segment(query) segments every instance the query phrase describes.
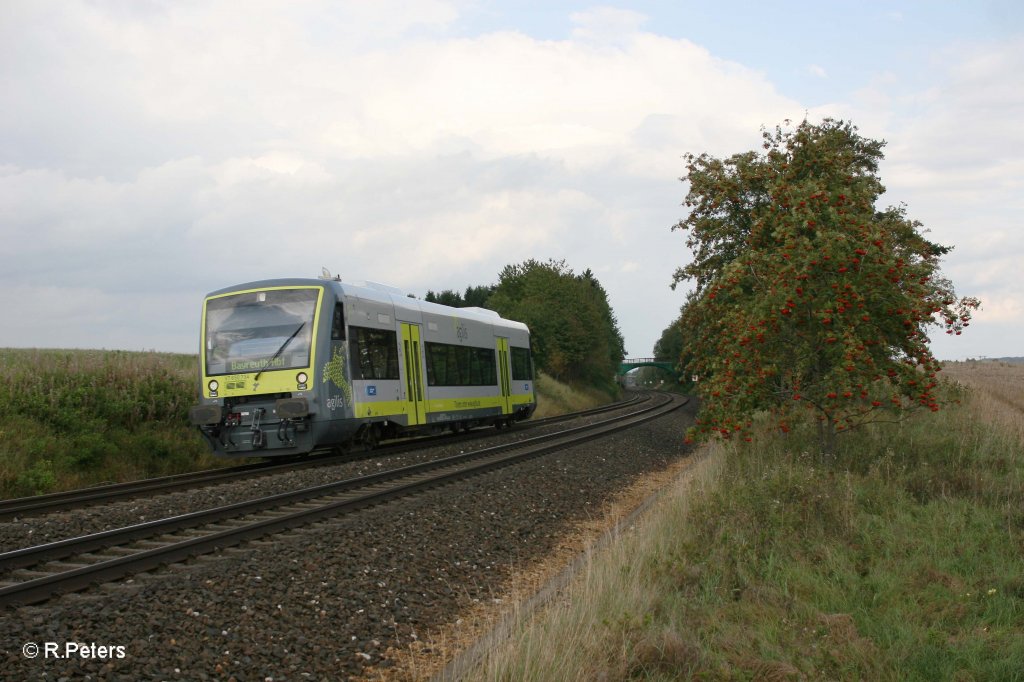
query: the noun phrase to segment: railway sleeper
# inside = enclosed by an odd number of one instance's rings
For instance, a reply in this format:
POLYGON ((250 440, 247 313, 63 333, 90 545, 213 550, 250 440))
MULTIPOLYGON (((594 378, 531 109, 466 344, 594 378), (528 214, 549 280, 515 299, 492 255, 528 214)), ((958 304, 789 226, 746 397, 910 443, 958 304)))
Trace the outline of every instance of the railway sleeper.
POLYGON ((244 519, 226 519, 207 527, 211 528, 215 527, 223 529, 235 529, 246 525, 250 522, 244 519))
POLYGON ((138 553, 139 550, 121 546, 113 546, 102 549, 100 552, 94 554, 103 560, 131 555, 138 553))
POLYGON ((175 541, 178 541, 202 537, 226 530, 232 530, 244 524, 234 524, 223 521, 205 525, 200 528, 182 530, 175 534, 175 541))
POLYGON ((282 509, 276 509, 274 510, 266 511, 248 518, 255 522, 276 519, 289 514, 289 511, 282 509))
POLYGON ((200 529, 187 529, 176 532, 154 537, 146 540, 133 543, 132 547, 141 547, 147 549, 158 548, 195 538, 200 538, 210 534, 215 531, 208 530, 205 527, 200 529))
POLYGON ((132 551, 125 551, 116 555, 108 552, 110 550, 98 550, 100 551, 80 554, 75 555, 77 560, 82 561, 86 561, 89 565, 109 560, 118 556, 122 556, 136 552, 132 551))
POLYGON ((49 577, 60 571, 50 571, 35 569, 16 569, 9 574, 10 577, 22 579, 22 581, 26 581, 38 578, 49 577))
POLYGON ((295 503, 288 506, 288 511, 304 511, 313 509, 318 508, 322 506, 322 504, 317 502, 302 502, 298 503, 295 503))
POLYGON ((162 541, 158 538, 153 538, 155 539, 144 540, 133 543, 132 547, 135 551, 129 553, 132 554, 137 553, 141 550, 145 550, 162 548, 173 542, 179 541, 176 537, 169 540, 162 541))
POLYGON ((88 567, 99 562, 83 562, 77 561, 73 562, 67 561, 52 561, 42 565, 47 569, 52 569, 56 572, 61 572, 75 570, 88 567))

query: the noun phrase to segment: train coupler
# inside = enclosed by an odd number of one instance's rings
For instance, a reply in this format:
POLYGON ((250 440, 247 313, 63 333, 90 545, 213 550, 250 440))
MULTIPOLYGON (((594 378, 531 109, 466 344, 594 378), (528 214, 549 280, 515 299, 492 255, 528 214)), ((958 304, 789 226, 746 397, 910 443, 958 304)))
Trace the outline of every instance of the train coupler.
POLYGON ((251 433, 252 435, 251 444, 254 449, 261 449, 267 447, 267 441, 265 432, 260 426, 261 418, 266 412, 265 408, 256 408, 253 412, 253 419, 251 427, 251 433))

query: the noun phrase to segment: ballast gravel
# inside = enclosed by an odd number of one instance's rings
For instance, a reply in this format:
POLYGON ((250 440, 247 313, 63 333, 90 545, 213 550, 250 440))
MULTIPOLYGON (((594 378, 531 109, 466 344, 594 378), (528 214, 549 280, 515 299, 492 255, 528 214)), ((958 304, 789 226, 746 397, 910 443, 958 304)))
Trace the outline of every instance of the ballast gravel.
MULTIPOLYGON (((326 466, 255 476, 241 480, 183 491, 122 500, 106 504, 0 522, 0 553, 16 549, 94 533, 310 487, 451 456, 467 451, 534 437, 565 429, 569 422, 533 425, 528 422, 519 425, 511 431, 496 432, 490 428, 474 429, 469 437, 435 447, 374 455, 373 453, 357 455, 350 461, 326 466)), ((602 414, 583 417, 572 421, 572 427, 607 420, 610 416, 637 410, 635 405, 602 414)))
MULTIPOLYGON (((668 416, 612 436, 338 519, 327 521, 120 582, 100 586, 38 606, 5 610, 0 620, 0 668, 5 679, 342 680, 387 674, 390 650, 402 650, 479 603, 499 598, 511 576, 543 558, 574 526, 599 514, 603 505, 638 476, 663 469, 687 454, 682 433, 692 420, 692 404, 668 416)), ((218 489, 191 491, 193 495, 227 495, 218 489)), ((377 468, 372 459, 354 465, 377 468)), ((147 507, 145 514, 166 514, 147 507)))

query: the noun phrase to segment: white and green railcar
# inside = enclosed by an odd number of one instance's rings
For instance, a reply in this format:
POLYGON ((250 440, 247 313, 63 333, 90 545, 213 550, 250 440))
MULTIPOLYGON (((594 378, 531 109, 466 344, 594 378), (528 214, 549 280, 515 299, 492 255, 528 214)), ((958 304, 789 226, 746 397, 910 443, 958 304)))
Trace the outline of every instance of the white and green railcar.
POLYGON ((203 304, 200 357, 200 401, 189 414, 217 454, 227 456, 286 456, 330 448, 342 448, 420 432, 467 429, 476 426, 505 426, 530 417, 536 406, 529 329, 522 323, 503 319, 496 312, 477 308, 455 308, 412 299, 389 287, 372 283, 357 285, 322 279, 280 279, 248 283, 209 293, 203 304))

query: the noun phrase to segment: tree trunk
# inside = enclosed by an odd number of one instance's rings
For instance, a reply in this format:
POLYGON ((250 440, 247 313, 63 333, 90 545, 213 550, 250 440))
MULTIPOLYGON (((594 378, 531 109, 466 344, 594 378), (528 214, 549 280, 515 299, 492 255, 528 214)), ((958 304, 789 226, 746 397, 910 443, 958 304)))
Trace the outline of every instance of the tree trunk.
POLYGON ((834 460, 836 452, 836 434, 835 424, 831 419, 827 418, 817 423, 817 433, 821 458, 823 462, 830 463, 834 460))

